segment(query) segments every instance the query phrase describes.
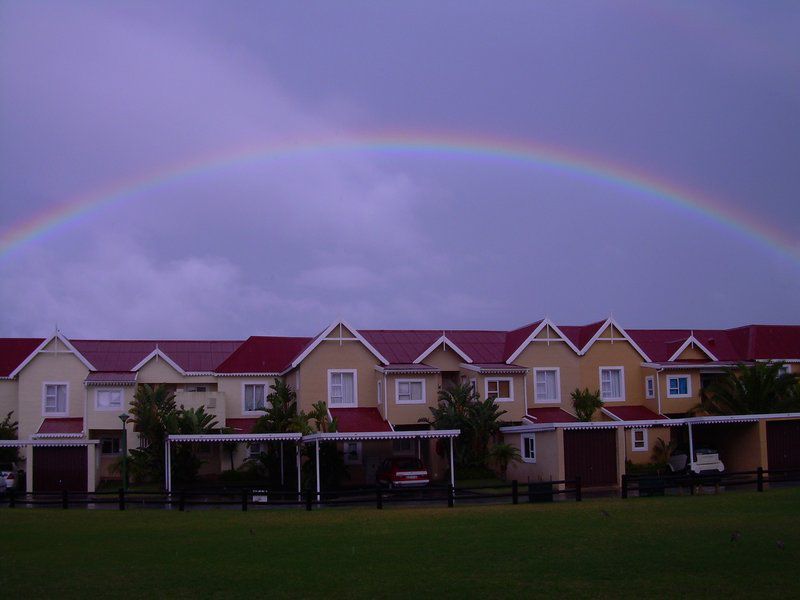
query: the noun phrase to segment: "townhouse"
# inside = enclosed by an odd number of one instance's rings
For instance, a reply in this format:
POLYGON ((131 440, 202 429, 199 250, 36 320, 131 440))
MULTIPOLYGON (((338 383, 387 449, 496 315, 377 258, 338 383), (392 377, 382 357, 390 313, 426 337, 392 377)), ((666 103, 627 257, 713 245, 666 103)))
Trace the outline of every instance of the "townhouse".
MULTIPOLYGON (((509 466, 509 477, 527 481, 581 478, 588 485, 617 485, 628 463, 647 463, 658 440, 716 447, 730 468, 800 468, 800 415, 744 415, 686 418, 688 411, 700 401, 700 390, 737 362, 784 361, 789 372, 800 373, 800 326, 755 325, 725 330, 626 330, 612 318, 581 326, 557 325, 546 318, 511 331, 465 330, 359 330, 345 322, 335 322, 314 337, 253 336, 245 340, 182 341, 168 340, 76 340, 57 333, 46 339, 0 338, 0 416, 12 411, 19 422, 18 442, 30 492, 65 487, 93 490, 101 479, 114 477, 110 465, 120 457, 123 424, 119 416, 127 411, 139 384, 164 384, 175 392, 177 405, 206 408, 234 439, 242 441, 231 456, 209 435, 201 446, 203 473, 210 475, 240 464, 260 448, 252 432, 274 382, 281 378, 297 391, 298 407, 306 411, 322 400, 338 423, 338 433, 312 436, 304 442, 337 441, 355 481, 372 482, 380 462, 389 455, 418 455, 436 478, 452 475, 445 446, 452 433, 431 431, 421 422, 436 404, 439 390, 455 383, 471 383, 483 398, 492 398, 504 411, 501 438, 519 449, 523 461, 509 466), (570 393, 577 388, 600 390, 603 406, 591 422, 580 422, 574 415, 570 393)), ((130 447, 140 443, 132 422, 125 425, 130 447)))

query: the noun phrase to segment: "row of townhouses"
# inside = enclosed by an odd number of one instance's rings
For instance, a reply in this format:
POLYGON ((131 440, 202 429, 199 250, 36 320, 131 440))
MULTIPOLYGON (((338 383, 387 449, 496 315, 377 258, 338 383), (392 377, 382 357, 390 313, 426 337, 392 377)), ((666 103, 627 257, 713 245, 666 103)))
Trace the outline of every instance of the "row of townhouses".
MULTIPOLYGON (((504 409, 502 439, 518 448, 523 460, 510 466, 509 476, 523 481, 572 479, 579 474, 586 485, 617 485, 628 463, 647 463, 657 440, 678 439, 716 448, 730 470, 800 467, 800 414, 689 417, 704 387, 738 362, 783 361, 788 372, 800 374, 800 326, 751 325, 727 330, 625 329, 611 318, 582 326, 557 325, 546 318, 511 331, 475 330, 359 330, 344 322, 335 322, 315 337, 254 336, 244 340, 183 341, 169 340, 78 340, 58 333, 47 339, 9 338, 0 340, 0 415, 12 411, 19 424, 18 441, 29 492, 50 489, 56 483, 93 491, 101 479, 114 477, 110 465, 120 457, 122 427, 119 415, 128 409, 139 384, 165 384, 175 392, 177 404, 187 407, 204 406, 226 430, 248 435, 262 413, 270 387, 280 377, 296 390, 299 409, 308 411, 315 402, 324 401, 338 422, 339 442, 355 479, 370 482, 381 459, 406 452, 424 458, 434 478, 445 478, 448 466, 439 442, 419 423, 437 403, 438 391, 452 383, 470 382, 483 398, 491 398, 504 409), (577 387, 600 391, 604 406, 591 422, 580 422, 574 414, 570 395, 577 387)), ((219 444, 206 445, 205 473, 229 468, 219 444)), ((256 447, 255 443, 241 444, 234 461, 240 465, 256 447)), ((137 440, 132 423, 126 439, 137 440)))

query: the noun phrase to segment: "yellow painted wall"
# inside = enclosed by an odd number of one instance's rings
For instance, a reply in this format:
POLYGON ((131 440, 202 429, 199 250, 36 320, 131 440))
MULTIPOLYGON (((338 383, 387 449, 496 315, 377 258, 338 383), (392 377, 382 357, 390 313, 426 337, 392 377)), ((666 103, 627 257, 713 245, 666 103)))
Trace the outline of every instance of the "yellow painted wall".
POLYGON ((625 453, 626 459, 635 464, 644 464, 652 462, 652 456, 653 450, 659 437, 667 443, 671 441, 671 428, 667 427, 651 427, 646 429, 648 446, 646 451, 634 451, 633 446, 632 429, 624 429, 625 441, 625 453))
POLYGON ((389 402, 388 413, 390 423, 397 425, 419 425, 419 418, 431 418, 430 407, 434 407, 438 404, 439 375, 427 375, 387 375, 387 397, 389 402), (425 404, 397 404, 396 385, 397 380, 424 380, 426 393, 425 404))
POLYGON ((691 371, 674 371, 670 370, 659 373, 659 380, 661 399, 662 413, 667 414, 687 412, 694 407, 700 402, 700 374, 697 370, 691 371), (687 375, 690 377, 691 389, 691 395, 687 398, 671 398, 667 396, 668 386, 668 376, 679 376, 687 375))
MULTIPOLYGON (((521 483, 552 480, 560 480, 564 479, 563 452, 563 435, 558 435, 559 431, 541 431, 536 433, 536 463, 517 462, 509 465, 507 480, 517 480, 521 483)), ((503 434, 503 441, 515 447, 521 452, 521 434, 517 433, 503 434)), ((524 494, 525 490, 521 488, 519 493, 524 494)))
POLYGON ((612 405, 641 405, 644 401, 645 392, 644 387, 645 369, 641 366, 644 359, 637 352, 627 341, 604 341, 598 340, 592 346, 580 359, 580 388, 588 387, 591 391, 600 390, 600 367, 623 367, 625 383, 625 401, 608 402, 612 405))
POLYGON ((429 354, 422 362, 423 363, 440 369, 443 371, 461 371, 460 363, 466 362, 458 355, 448 347, 444 350, 440 347, 429 354))
POLYGON ((217 401, 218 407, 224 405, 224 412, 220 411, 215 412, 219 419, 231 418, 258 417, 265 413, 262 411, 256 411, 248 412, 244 411, 244 384, 265 384, 267 388, 266 391, 267 396, 271 391, 270 386, 274 385, 275 381, 275 377, 219 377, 217 381, 217 401))
POLYGON ((571 406, 570 394, 581 382, 579 358, 571 348, 564 342, 533 342, 515 359, 514 363, 531 369, 527 382, 529 406, 556 406, 561 405, 569 410, 571 406), (558 367, 560 378, 560 403, 535 403, 535 389, 534 368, 546 368, 549 367, 558 367))
POLYGON ((18 401, 18 384, 16 380, 0 380, 0 420, 4 419, 8 413, 13 411, 12 420, 17 420, 19 410, 18 401))

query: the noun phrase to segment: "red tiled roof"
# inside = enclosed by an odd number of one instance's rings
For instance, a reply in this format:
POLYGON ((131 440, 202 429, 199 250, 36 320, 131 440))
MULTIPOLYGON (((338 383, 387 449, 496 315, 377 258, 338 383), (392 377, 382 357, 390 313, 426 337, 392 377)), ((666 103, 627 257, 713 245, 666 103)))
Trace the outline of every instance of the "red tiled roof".
POLYGON ((666 419, 668 418, 658 414, 646 407, 641 405, 631 406, 609 406, 607 405, 602 408, 611 413, 616 417, 624 421, 640 421, 666 419))
POLYGON ((363 408, 329 408, 331 416, 336 419, 338 432, 346 433, 363 432, 387 432, 392 431, 390 424, 381 416, 377 408, 373 407, 365 407, 363 408))
POLYGON ((569 338, 572 343, 581 351, 605 322, 604 320, 593 323, 579 326, 569 325, 558 325, 558 327, 565 336, 569 338))
POLYGON ((506 332, 487 330, 359 330, 360 334, 371 344, 391 363, 412 363, 426 350, 443 335, 475 362, 490 363, 501 363, 505 361, 506 332))
POLYGON ((216 341, 212 340, 200 341, 161 340, 70 340, 73 345, 98 371, 129 371, 157 348, 185 371, 190 372, 211 372, 243 343, 239 341, 216 341))
POLYGON ((215 369, 217 373, 280 373, 287 369, 295 358, 312 342, 312 338, 302 337, 283 337, 251 336, 215 369))
POLYGON ((548 423, 560 423, 575 422, 579 421, 576 417, 562 409, 557 407, 543 407, 539 408, 529 408, 526 415, 537 424, 548 423))
POLYGON ((0 377, 7 377, 45 340, 42 338, 0 338, 0 377))
POLYGON ((236 434, 248 434, 252 433, 255 426, 259 419, 258 417, 253 417, 251 418, 228 418, 225 422, 225 427, 232 430, 236 434))
POLYGON ((728 332, 742 347, 746 338, 746 348, 740 348, 740 351, 745 351, 747 360, 772 359, 800 359, 800 326, 782 325, 752 325, 728 330, 728 332))
POLYGON ((393 363, 393 364, 382 366, 382 369, 387 372, 399 371, 404 372, 406 371, 411 372, 417 371, 424 372, 441 372, 439 368, 428 365, 424 363, 413 364, 409 363, 393 363))
POLYGON ((542 319, 508 332, 506 336, 504 351, 505 358, 508 359, 530 335, 541 323, 542 319))
POLYGON ((79 434, 83 432, 83 419, 80 417, 66 417, 64 418, 45 418, 37 432, 37 435, 72 434, 79 434))
POLYGON ((507 372, 508 373, 518 373, 528 371, 527 367, 514 364, 498 363, 472 363, 471 367, 479 368, 482 372, 495 373, 507 372))
POLYGON ((106 383, 127 384, 132 384, 136 382, 136 372, 126 371, 97 371, 95 372, 89 372, 85 381, 86 384, 102 384, 106 383))

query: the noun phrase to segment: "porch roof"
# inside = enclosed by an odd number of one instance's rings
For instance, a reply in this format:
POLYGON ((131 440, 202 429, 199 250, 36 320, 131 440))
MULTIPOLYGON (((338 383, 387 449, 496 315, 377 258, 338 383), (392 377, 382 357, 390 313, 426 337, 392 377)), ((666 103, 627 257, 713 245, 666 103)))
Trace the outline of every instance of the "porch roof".
POLYGON ((720 370, 735 367, 738 363, 734 361, 708 361, 698 360, 686 361, 645 362, 641 365, 646 368, 672 370, 684 370, 688 369, 693 370, 699 369, 720 370))
POLYGON ((393 431, 392 425, 382 417, 382 416, 376 407, 361 407, 359 408, 329 408, 330 415, 336 419, 339 432, 344 433, 367 432, 389 432, 393 431))
POLYGON ((248 434, 252 433, 255 426, 259 419, 259 417, 252 417, 248 418, 229 418, 225 420, 225 428, 235 430, 241 433, 248 434))
POLYGON ((85 386, 110 385, 133 385, 136 383, 138 372, 126 371, 95 371, 88 374, 84 382, 85 386))
POLYGON ((218 434, 174 434, 167 436, 167 440, 171 443, 197 443, 220 442, 254 442, 277 441, 300 441, 303 436, 299 433, 257 433, 235 434, 218 434))
POLYGON ((538 424, 549 423, 562 423, 577 422, 578 420, 575 416, 571 414, 559 407, 534 407, 528 409, 525 418, 538 424))
POLYGON ((513 364, 497 363, 473 363, 469 364, 463 362, 460 366, 465 369, 477 372, 481 374, 524 374, 530 370, 526 367, 513 364))
POLYGON ((302 438, 304 442, 328 441, 348 441, 371 440, 424 439, 454 438, 459 436, 461 432, 457 430, 422 430, 400 431, 376 431, 370 432, 366 431, 358 432, 324 432, 308 435, 302 438))
POLYGON ((58 438, 65 437, 83 437, 84 430, 82 417, 70 417, 56 418, 50 417, 43 420, 37 432, 30 437, 37 438, 54 437, 58 438))
POLYGON ((641 421, 664 420, 670 419, 663 415, 657 413, 642 405, 628 406, 609 406, 607 405, 602 408, 602 412, 609 416, 616 421, 641 421))
POLYGON ((375 370, 382 373, 391 374, 437 374, 441 372, 441 369, 422 363, 415 364, 413 363, 397 363, 399 364, 381 365, 375 366, 375 370))

